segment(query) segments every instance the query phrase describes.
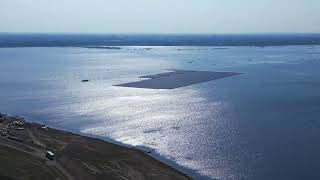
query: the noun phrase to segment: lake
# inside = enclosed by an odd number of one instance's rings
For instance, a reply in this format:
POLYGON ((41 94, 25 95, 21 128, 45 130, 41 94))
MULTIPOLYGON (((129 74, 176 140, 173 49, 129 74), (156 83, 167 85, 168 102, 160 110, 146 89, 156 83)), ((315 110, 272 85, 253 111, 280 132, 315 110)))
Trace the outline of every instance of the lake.
POLYGON ((260 47, 238 46, 230 47, 198 46, 124 46, 119 49, 101 49, 74 47, 54 47, 0 48, 0 112, 23 116, 32 121, 41 122, 53 127, 113 140, 128 145, 151 149, 153 155, 182 170, 197 179, 319 179, 318 163, 320 160, 320 46, 303 45, 303 46, 265 46, 260 47), (118 84, 139 81, 141 76, 164 73, 171 69, 202 71, 217 71, 243 73, 239 75, 173 89, 149 89, 112 86, 118 84), (85 78, 89 82, 82 82, 85 78))

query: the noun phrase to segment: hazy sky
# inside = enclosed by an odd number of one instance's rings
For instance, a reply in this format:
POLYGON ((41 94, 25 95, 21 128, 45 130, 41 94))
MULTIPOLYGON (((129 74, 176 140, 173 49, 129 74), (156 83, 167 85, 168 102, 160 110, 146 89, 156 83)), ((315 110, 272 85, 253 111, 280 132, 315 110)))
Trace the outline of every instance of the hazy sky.
POLYGON ((98 32, 102 33, 115 32, 136 32, 175 33, 179 32, 186 33, 234 33, 257 32, 320 32, 320 0, 0 0, 0 32, 98 32))

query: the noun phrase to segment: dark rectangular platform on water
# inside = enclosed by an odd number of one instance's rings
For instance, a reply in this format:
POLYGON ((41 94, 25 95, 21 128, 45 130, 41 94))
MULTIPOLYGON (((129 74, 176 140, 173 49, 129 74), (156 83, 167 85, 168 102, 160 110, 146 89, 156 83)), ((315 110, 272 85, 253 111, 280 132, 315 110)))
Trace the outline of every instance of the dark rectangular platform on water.
POLYGON ((219 72, 201 71, 197 71, 177 70, 173 70, 175 71, 146 76, 142 76, 139 78, 148 78, 148 79, 135 82, 126 83, 117 85, 114 86, 127 87, 141 88, 154 89, 173 89, 198 83, 219 79, 231 76, 233 76, 241 74, 242 73, 228 72, 219 72))

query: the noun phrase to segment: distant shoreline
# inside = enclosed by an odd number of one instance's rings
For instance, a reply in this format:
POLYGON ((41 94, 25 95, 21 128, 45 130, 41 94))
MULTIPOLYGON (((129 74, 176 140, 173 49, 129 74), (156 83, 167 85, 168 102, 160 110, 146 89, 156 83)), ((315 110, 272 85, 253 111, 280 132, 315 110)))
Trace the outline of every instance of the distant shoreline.
MULTIPOLYGON (((298 45, 267 45, 261 46, 257 45, 253 46, 243 45, 235 45, 225 46, 223 45, 219 46, 214 46, 196 45, 198 46, 190 45, 177 46, 171 45, 164 46, 152 45, 148 45, 150 46, 145 45, 137 46, 133 45, 129 46, 125 45, 117 46, 104 46, 106 45, 90 47, 84 46, 0 46, 0 49, 13 48, 11 49, 18 48, 82 48, 91 49, 110 50, 129 50, 127 49, 131 47, 136 49, 134 50, 137 50, 141 48, 143 50, 151 50, 157 47, 210 47, 214 48, 216 50, 225 50, 232 47, 254 47, 258 48, 271 47, 280 47, 299 46, 309 46, 311 47, 316 46, 320 46, 320 44, 302 44, 298 45)), ((178 48, 177 51, 181 51, 185 49, 180 49, 178 48)))
POLYGON ((256 46, 260 47, 269 46, 307 45, 320 45, 320 33, 309 33, 267 34, 72 34, 28 33, 0 33, 0 47, 91 47, 108 46, 112 47, 123 46, 256 46))

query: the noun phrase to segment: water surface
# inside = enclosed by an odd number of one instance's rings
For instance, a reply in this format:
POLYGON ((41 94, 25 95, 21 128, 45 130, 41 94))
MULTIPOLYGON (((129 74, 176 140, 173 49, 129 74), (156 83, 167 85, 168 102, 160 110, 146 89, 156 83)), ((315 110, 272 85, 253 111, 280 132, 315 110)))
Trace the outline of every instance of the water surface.
POLYGON ((58 128, 110 138, 123 143, 135 146, 143 146, 154 149, 153 153, 174 161, 179 165, 194 170, 187 173, 196 178, 235 179, 320 179, 320 173, 317 169, 320 158, 320 130, 320 46, 244 47, 230 47, 220 48, 207 46, 201 47, 151 47, 131 47, 119 49, 55 48, 0 48, 0 111, 25 116, 31 120, 45 123, 58 128), (238 72, 244 74, 170 90, 129 88, 111 86, 117 84, 138 81, 140 76, 167 72, 168 69, 207 71, 238 72), (82 79, 89 79, 88 83, 81 83, 82 79))

